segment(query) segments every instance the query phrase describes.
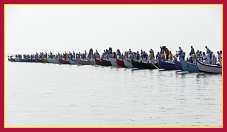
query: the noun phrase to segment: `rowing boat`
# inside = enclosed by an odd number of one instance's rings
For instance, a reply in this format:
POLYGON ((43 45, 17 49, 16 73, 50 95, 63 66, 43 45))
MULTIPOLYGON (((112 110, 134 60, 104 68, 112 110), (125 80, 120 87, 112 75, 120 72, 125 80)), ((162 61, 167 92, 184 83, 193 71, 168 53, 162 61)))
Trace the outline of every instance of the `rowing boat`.
POLYGON ((180 60, 181 65, 183 70, 186 71, 190 72, 191 73, 198 73, 199 71, 196 64, 191 63, 187 62, 184 60, 180 60))
POLYGON ((15 59, 11 58, 8 58, 8 61, 13 62, 15 62, 15 59))
POLYGON ((78 62, 78 64, 83 65, 91 65, 93 64, 89 61, 91 60, 85 59, 79 59, 78 62))
POLYGON ((120 67, 124 68, 125 66, 124 61, 122 59, 118 58, 116 60, 118 67, 120 67))
POLYGON ((111 62, 112 61, 108 60, 101 59, 101 62, 103 66, 112 66, 111 62))
POLYGON ((45 58, 41 61, 43 61, 43 63, 48 63, 48 59, 45 58))
POLYGON ((69 64, 71 63, 67 60, 65 60, 59 59, 59 63, 62 64, 69 64))
POLYGON ((59 62, 59 60, 54 58, 47 58, 49 63, 58 64, 59 62))
POLYGON ((198 69, 200 72, 211 73, 222 73, 222 66, 214 65, 203 64, 203 63, 198 60, 196 60, 196 64, 198 68, 198 69))
POLYGON ((95 59, 95 64, 98 65, 102 65, 102 63, 100 59, 96 58, 95 59))
POLYGON ((94 58, 90 58, 91 65, 95 65, 95 59, 94 58))
POLYGON ((76 59, 74 60, 69 60, 70 64, 73 65, 78 65, 78 60, 76 59))
POLYGON ((130 68, 134 67, 132 66, 132 62, 129 60, 123 59, 123 60, 125 67, 130 68))
POLYGON ((118 67, 117 63, 115 58, 110 58, 110 59, 112 66, 117 67, 118 67))
POLYGON ((176 58, 175 61, 175 66, 177 70, 179 70, 183 71, 181 64, 176 58))
POLYGON ((156 63, 154 64, 149 63, 145 63, 141 61, 142 62, 138 62, 132 59, 131 62, 132 62, 132 66, 135 68, 142 69, 157 69, 155 68, 160 66, 156 63), (154 65, 155 65, 155 66, 154 67, 154 65))
POLYGON ((168 70, 177 70, 175 66, 175 63, 171 62, 161 61, 163 60, 159 59, 159 65, 161 69, 168 70))

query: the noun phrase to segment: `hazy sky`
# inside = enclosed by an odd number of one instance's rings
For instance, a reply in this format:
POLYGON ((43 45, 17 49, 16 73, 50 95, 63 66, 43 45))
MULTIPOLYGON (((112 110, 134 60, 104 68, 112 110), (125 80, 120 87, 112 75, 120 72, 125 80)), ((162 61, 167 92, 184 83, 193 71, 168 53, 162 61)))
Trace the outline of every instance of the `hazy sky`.
POLYGON ((24 53, 47 52, 51 51, 54 53, 68 51, 82 52, 91 48, 102 53, 104 49, 112 47, 114 51, 119 48, 121 51, 125 51, 130 48, 134 51, 143 49, 143 50, 147 51, 152 47, 156 53, 161 45, 166 45, 174 54, 180 45, 187 54, 190 52, 190 46, 193 45, 195 49, 204 50, 206 45, 213 51, 221 50, 223 37, 222 32, 222 14, 223 16, 222 5, 192 5, 188 6, 180 5, 176 5, 172 6, 168 5, 145 5, 141 6, 137 5, 132 5, 128 6, 124 5, 64 5, 60 6, 48 5, 25 5, 20 6, 6 5, 6 26, 5 37, 6 53, 24 53))

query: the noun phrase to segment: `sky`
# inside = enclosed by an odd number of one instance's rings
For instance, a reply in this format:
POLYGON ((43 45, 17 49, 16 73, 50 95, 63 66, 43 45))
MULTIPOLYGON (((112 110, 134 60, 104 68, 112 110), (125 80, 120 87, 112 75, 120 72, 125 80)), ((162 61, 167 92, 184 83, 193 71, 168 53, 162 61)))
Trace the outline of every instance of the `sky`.
POLYGON ((160 46, 165 46, 174 53, 181 47, 187 54, 190 52, 190 46, 193 46, 197 50, 205 51, 205 46, 208 46, 211 50, 215 52, 222 49, 223 41, 223 9, 222 5, 60 5, 7 5, 5 8, 5 38, 6 54, 32 54, 38 52, 47 52, 60 53, 72 51, 79 52, 83 52, 90 49, 97 50, 101 53, 110 47, 115 51, 119 49, 123 52, 132 49, 132 51, 138 51, 143 50, 148 51, 152 48, 156 52, 160 51, 160 46))

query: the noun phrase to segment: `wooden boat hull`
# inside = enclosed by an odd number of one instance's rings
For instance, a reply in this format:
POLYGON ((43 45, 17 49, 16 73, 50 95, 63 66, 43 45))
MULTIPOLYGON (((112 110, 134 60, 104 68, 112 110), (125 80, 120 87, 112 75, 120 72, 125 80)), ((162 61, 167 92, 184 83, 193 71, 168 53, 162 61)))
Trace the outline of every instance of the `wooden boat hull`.
POLYGON ((116 60, 117 64, 119 67, 123 67, 124 69, 125 66, 124 61, 121 59, 117 58, 116 60))
POLYGON ((199 71, 202 72, 210 73, 221 74, 222 72, 222 67, 221 66, 211 65, 203 64, 197 60, 196 59, 196 64, 198 68, 199 71))
POLYGON ((191 73, 198 73, 199 71, 197 67, 197 65, 187 62, 183 60, 180 60, 181 65, 183 70, 186 71, 190 72, 191 73))
POLYGON ((159 65, 161 69, 168 70, 177 70, 175 64, 176 63, 163 62, 165 61, 159 60, 159 65))
POLYGON ((41 59, 36 59, 36 62, 42 63, 44 61, 41 59))
POLYGON ((102 65, 102 64, 101 60, 96 58, 95 60, 95 64, 98 65, 102 65))
POLYGON ((78 65, 79 64, 77 59, 75 60, 69 60, 70 64, 73 65, 78 65))
POLYGON ((95 65, 95 59, 94 58, 90 58, 91 65, 95 65))
POLYGON ((112 66, 117 67, 118 67, 117 63, 115 58, 111 58, 111 60, 110 58, 112 66))
POLYGON ((31 62, 36 62, 35 59, 31 59, 31 62))
POLYGON ((52 58, 48 58, 48 62, 51 63, 55 64, 59 64, 59 60, 57 59, 52 58))
POLYGON ((29 59, 20 59, 20 62, 31 62, 31 60, 29 59))
POLYGON ((65 60, 59 59, 59 63, 62 64, 69 64, 71 63, 67 60, 65 60))
POLYGON ((176 58, 175 61, 175 66, 177 70, 182 70, 183 71, 181 64, 179 61, 178 62, 176 58))
POLYGON ((13 62, 15 62, 15 59, 11 58, 8 58, 8 61, 13 62))
POLYGON ((138 68, 138 69, 158 69, 156 67, 159 67, 157 63, 156 64, 151 64, 151 63, 143 63, 143 62, 137 62, 137 61, 135 61, 132 59, 131 63, 132 62, 132 65, 134 68, 138 68), (154 66, 154 65, 156 65, 154 66), (155 66, 157 66, 155 67, 155 66))
POLYGON ((17 58, 16 57, 15 62, 21 62, 21 59, 17 58))
POLYGON ((78 64, 83 65, 91 65, 93 64, 89 61, 91 60, 83 59, 79 59, 78 62, 78 64))
POLYGON ((46 58, 41 61, 44 63, 48 63, 48 58, 47 60, 46 58))
POLYGON ((134 67, 132 66, 132 62, 128 60, 124 59, 123 60, 125 67, 130 68, 134 67))
POLYGON ((101 59, 101 62, 103 66, 112 66, 111 61, 107 60, 101 59))

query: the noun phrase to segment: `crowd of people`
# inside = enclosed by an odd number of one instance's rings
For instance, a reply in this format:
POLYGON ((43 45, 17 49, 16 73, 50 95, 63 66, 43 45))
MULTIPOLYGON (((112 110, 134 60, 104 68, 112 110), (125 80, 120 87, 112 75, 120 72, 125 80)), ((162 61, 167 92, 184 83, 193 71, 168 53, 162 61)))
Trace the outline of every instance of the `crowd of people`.
MULTIPOLYGON (((15 55, 14 59, 25 59, 30 59, 35 60, 47 58, 51 58, 68 60, 83 59, 92 59, 90 58, 97 59, 101 59, 118 58, 125 59, 129 60, 134 59, 137 61, 141 61, 147 63, 153 63, 158 60, 160 59, 164 61, 170 61, 168 62, 174 61, 174 59, 182 60, 180 59, 182 59, 187 61, 191 63, 195 63, 196 62, 196 58, 201 62, 205 63, 206 64, 218 65, 222 65, 222 51, 217 51, 217 54, 216 54, 206 46, 205 47, 206 52, 198 51, 200 50, 195 51, 193 46, 191 46, 191 49, 189 53, 186 58, 186 53, 180 46, 178 51, 173 55, 172 51, 168 48, 165 46, 160 46, 160 51, 155 54, 153 49, 150 49, 148 53, 147 52, 142 50, 134 52, 130 49, 127 52, 126 50, 123 54, 118 48, 115 53, 110 46, 109 49, 105 49, 101 55, 100 54, 96 49, 95 53, 91 47, 88 52, 88 54, 86 50, 82 53, 78 52, 79 53, 72 52, 68 52, 53 54, 52 52, 46 53, 48 52, 42 52, 34 54, 29 55, 23 54, 25 55, 17 54, 15 55)), ((11 60, 14 56, 10 56, 11 60)))

